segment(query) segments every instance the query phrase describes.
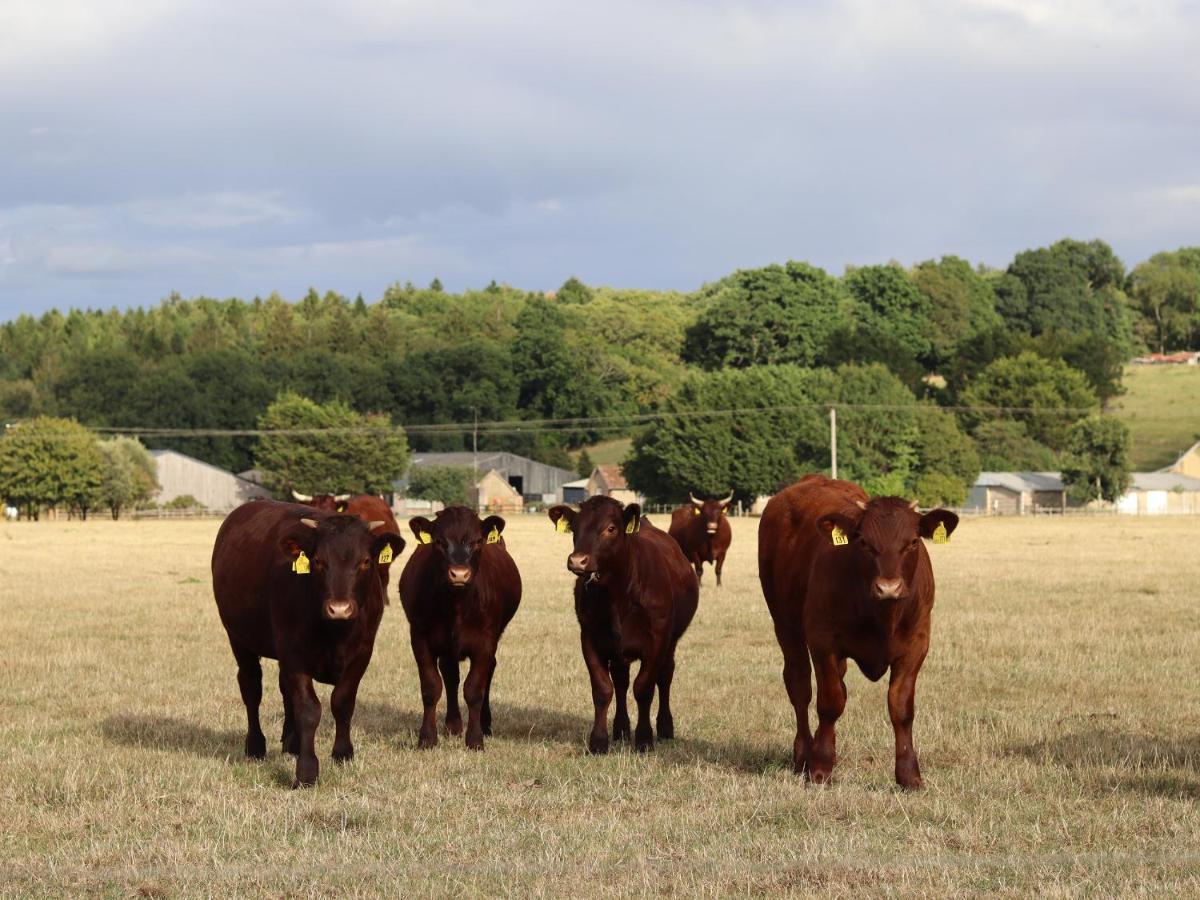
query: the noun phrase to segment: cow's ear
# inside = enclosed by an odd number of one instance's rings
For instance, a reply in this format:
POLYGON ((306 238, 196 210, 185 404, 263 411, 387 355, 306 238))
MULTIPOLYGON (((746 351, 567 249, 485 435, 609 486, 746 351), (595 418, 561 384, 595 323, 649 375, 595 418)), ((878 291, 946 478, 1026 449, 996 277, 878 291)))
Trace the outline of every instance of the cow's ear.
POLYGON ((548 510, 548 516, 555 526, 557 531, 561 533, 569 533, 574 531, 577 518, 577 512, 569 506, 565 505, 556 505, 548 510))
POLYGON ((499 516, 492 515, 486 518, 482 524, 482 529, 485 539, 488 544, 492 544, 499 543, 501 534, 505 527, 505 520, 499 516))
POLYGON ((432 523, 427 519, 417 515, 409 520, 409 526, 420 543, 429 544, 433 542, 432 533, 432 523))
POLYGON ((400 555, 405 546, 405 542, 401 536, 393 532, 385 532, 375 538, 372 544, 371 556, 379 565, 387 565, 400 555))
POLYGON ((280 543, 280 550, 290 559, 295 560, 301 553, 310 554, 311 552, 309 547, 296 541, 291 538, 284 538, 280 543))
POLYGON ((957 526, 959 518, 955 513, 940 508, 929 511, 920 518, 919 531, 922 537, 930 539, 935 543, 946 543, 957 526))
POLYGON ((639 504, 634 503, 625 506, 623 510, 623 518, 625 525, 625 534, 635 534, 640 531, 641 519, 641 508, 639 504))
POLYGON ((857 529, 859 520, 846 515, 840 512, 833 512, 820 517, 816 523, 818 531, 837 547, 849 543, 849 538, 857 529))

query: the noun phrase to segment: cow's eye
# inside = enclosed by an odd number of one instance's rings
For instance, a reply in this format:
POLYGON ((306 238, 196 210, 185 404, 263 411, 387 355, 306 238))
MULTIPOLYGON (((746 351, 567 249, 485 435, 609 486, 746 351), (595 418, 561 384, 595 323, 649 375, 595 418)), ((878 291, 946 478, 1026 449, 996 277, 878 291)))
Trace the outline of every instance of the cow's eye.
POLYGON ((610 536, 616 534, 617 530, 616 526, 611 523, 605 528, 605 534, 610 536))

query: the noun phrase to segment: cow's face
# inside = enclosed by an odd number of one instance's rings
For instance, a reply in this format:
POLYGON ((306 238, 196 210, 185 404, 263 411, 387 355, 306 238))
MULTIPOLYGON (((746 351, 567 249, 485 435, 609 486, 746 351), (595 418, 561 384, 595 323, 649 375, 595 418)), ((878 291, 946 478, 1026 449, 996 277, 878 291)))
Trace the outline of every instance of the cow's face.
POLYGON ((448 507, 440 512, 432 522, 424 517, 414 517, 408 524, 420 542, 430 544, 442 565, 445 577, 451 588, 462 589, 470 585, 477 576, 483 547, 488 543, 498 543, 506 523, 500 516, 490 516, 481 521, 474 511, 465 507, 448 507))
POLYGON ((919 560, 920 538, 948 538, 958 524, 958 515, 943 509, 936 509, 921 515, 916 508, 916 504, 892 496, 858 503, 860 510, 857 516, 834 513, 823 516, 817 522, 818 530, 833 544, 835 535, 843 535, 848 542, 843 546, 835 546, 834 551, 849 554, 868 587, 871 596, 878 601, 903 600, 909 596, 919 560))
POLYGON ((694 495, 689 494, 692 505, 692 514, 704 525, 706 532, 710 535, 715 535, 718 531, 721 518, 727 513, 727 509, 733 498, 733 492, 728 497, 718 500, 711 499, 705 500, 699 500, 694 495))
POLYGON ((406 543, 396 533, 372 534, 371 528, 380 526, 382 522, 366 522, 356 516, 334 515, 320 519, 301 519, 302 527, 282 541, 282 549, 291 560, 296 577, 311 578, 323 618, 334 621, 352 620, 359 614, 370 590, 380 587, 379 568, 399 556, 406 543))
POLYGON ((311 506, 322 511, 333 512, 344 512, 346 508, 346 503, 352 495, 348 494, 330 495, 332 494, 308 495, 292 490, 292 494, 296 502, 311 506))
POLYGON ((577 512, 567 505, 553 506, 547 513, 560 531, 570 531, 573 535, 573 552, 568 556, 567 567, 576 576, 586 576, 591 580, 598 580, 604 577, 613 564, 623 559, 627 551, 628 542, 640 529, 640 507, 637 503, 624 506, 613 498, 598 496, 587 499, 577 512))

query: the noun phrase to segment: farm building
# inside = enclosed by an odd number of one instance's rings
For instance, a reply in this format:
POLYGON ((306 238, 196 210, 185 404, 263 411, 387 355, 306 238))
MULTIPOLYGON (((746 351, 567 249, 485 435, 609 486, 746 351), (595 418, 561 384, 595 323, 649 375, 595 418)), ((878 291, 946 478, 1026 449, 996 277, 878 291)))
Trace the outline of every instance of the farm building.
POLYGON ((503 514, 521 512, 523 508, 523 497, 497 470, 491 469, 477 482, 474 492, 475 507, 482 512, 503 514))
POLYGON ((1196 442, 1187 450, 1170 466, 1159 471, 1173 473, 1186 476, 1195 479, 1200 479, 1200 442, 1196 442))
POLYGON ((563 484, 563 490, 562 503, 579 505, 588 497, 587 491, 589 479, 583 478, 563 484))
POLYGON ((190 495, 211 511, 226 512, 247 501, 259 497, 270 497, 271 493, 259 485, 210 464, 173 450, 152 450, 151 454, 157 463, 157 477, 161 488, 154 498, 157 503, 166 503, 178 497, 190 495))
POLYGON ((1058 472, 982 472, 969 492, 965 508, 992 515, 1015 515, 1042 512, 1062 512, 1070 505, 1067 500, 1066 489, 1058 472))
MULTIPOLYGON (((554 503, 561 502, 563 485, 578 478, 576 473, 542 463, 508 452, 482 452, 475 454, 468 452, 417 452, 413 456, 409 467, 435 466, 474 467, 481 476, 494 470, 527 501, 554 503)), ((396 483, 396 491, 401 494, 408 481, 404 480, 396 483)))
POLYGON ((624 504, 641 502, 641 498, 628 486, 620 465, 611 464, 596 466, 587 482, 586 491, 588 497, 599 495, 611 497, 624 504))
POLYGON ((1135 515, 1182 514, 1200 514, 1200 479, 1168 471, 1167 472, 1133 473, 1130 490, 1117 501, 1116 508, 1119 513, 1135 515))

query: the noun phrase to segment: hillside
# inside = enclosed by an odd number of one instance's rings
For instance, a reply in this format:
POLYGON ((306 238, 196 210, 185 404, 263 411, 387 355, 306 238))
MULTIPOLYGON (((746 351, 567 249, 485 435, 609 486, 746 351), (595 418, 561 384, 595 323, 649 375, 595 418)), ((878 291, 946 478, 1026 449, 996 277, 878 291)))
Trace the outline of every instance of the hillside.
POLYGON ((1132 436, 1132 461, 1134 469, 1140 471, 1157 469, 1168 465, 1200 437, 1200 366, 1127 366, 1124 375, 1125 393, 1110 404, 1111 411, 1129 426, 1132 436))

